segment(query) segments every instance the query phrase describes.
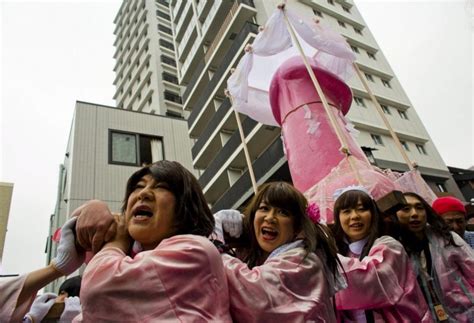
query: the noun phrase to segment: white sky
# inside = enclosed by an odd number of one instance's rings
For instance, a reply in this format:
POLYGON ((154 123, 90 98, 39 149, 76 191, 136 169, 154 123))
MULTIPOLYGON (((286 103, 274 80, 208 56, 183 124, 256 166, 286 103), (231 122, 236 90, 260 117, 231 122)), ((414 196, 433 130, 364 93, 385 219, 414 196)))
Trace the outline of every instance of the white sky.
MULTIPOLYGON (((114 106, 113 65, 114 18, 120 6, 121 0, 93 1, 0 1, 0 50, 1 54, 0 75, 0 181, 15 183, 1 273, 23 273, 45 265, 45 247, 49 218, 55 207, 59 165, 63 160, 76 100, 114 106)), ((358 7, 446 163, 451 166, 468 167, 474 165, 473 146, 473 29, 474 14, 468 1, 363 1, 356 1, 358 7)))

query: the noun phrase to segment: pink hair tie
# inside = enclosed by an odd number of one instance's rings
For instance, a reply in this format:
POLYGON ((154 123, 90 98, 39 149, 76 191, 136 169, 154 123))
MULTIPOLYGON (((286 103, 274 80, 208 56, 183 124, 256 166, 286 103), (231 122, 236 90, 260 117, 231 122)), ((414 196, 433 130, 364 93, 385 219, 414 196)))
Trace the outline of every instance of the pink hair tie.
POLYGON ((319 206, 315 203, 311 202, 312 203, 309 203, 306 209, 306 212, 311 221, 316 224, 319 223, 320 223, 321 218, 319 206))

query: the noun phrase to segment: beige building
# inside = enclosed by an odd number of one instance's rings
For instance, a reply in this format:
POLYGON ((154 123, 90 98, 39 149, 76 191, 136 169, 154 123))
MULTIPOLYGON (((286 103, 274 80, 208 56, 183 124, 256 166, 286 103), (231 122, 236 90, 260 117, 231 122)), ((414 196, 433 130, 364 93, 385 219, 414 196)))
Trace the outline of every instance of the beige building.
POLYGON ((8 221, 11 203, 13 191, 13 183, 0 182, 0 269, 1 269, 3 252, 5 241, 7 230, 8 221))
MULTIPOLYGON (((178 49, 177 54, 178 79, 185 90, 182 94, 184 111, 189 111, 188 123, 190 136, 194 142, 192 149, 194 167, 199 171, 201 184, 207 198, 215 210, 238 207, 253 194, 234 115, 230 108, 231 104, 224 94, 231 68, 236 66, 247 44, 252 42, 258 32, 258 26, 264 24, 275 9, 279 1, 245 0, 231 1, 171 0, 170 12, 175 45, 178 49)), ((384 112, 400 139, 410 159, 417 162, 423 175, 435 192, 448 191, 461 195, 447 168, 401 85, 353 1, 331 0, 289 0, 286 4, 302 16, 318 18, 324 24, 341 33, 347 40, 357 57, 357 62, 381 105, 384 112)), ((349 83, 355 96, 349 117, 360 132, 357 140, 373 163, 383 168, 404 171, 407 167, 363 86, 355 76, 349 83)), ((257 181, 261 183, 271 179, 290 180, 289 173, 280 138, 280 129, 263 125, 242 116, 243 124, 257 181)))
POLYGON ((170 19, 170 14, 167 1, 160 0, 154 1, 146 0, 123 1, 114 21, 116 39, 114 43, 116 50, 114 56, 116 60, 114 68, 116 76, 113 82, 116 87, 116 91, 113 97, 118 108, 155 114, 179 117, 183 115, 180 92, 181 88, 178 84, 173 37, 170 19))
MULTIPOLYGON (((187 124, 183 119, 120 109, 112 107, 77 101, 76 105, 64 161, 59 170, 58 191, 55 211, 50 220, 50 236, 47 248, 47 264, 56 254, 57 243, 51 240, 52 235, 66 220, 73 211, 88 200, 97 199, 107 202, 112 212, 120 212, 125 190, 125 186, 129 176, 144 164, 165 159, 178 161, 188 169, 192 169, 191 143, 187 134, 187 124)), ((57 291, 60 280, 48 286, 48 291, 57 291)))

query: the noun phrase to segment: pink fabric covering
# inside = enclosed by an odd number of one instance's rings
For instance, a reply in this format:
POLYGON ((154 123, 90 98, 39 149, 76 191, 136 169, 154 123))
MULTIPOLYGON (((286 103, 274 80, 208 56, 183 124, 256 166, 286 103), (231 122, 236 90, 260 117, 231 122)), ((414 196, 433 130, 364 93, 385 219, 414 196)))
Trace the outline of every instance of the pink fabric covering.
MULTIPOLYGON (((337 166, 333 168, 325 178, 306 191, 305 195, 309 201, 317 204, 320 208, 320 214, 323 222, 330 223, 334 223, 333 209, 335 201, 334 192, 338 189, 353 185, 360 185, 355 176, 353 171, 348 162, 347 159, 343 159, 337 166)), ((394 190, 399 189, 399 186, 378 169, 362 161, 356 159, 354 163, 363 181, 363 186, 370 192, 374 199, 378 199, 394 190)))
POLYGON ((36 296, 34 293, 29 300, 25 302, 15 309, 17 305, 18 298, 26 279, 27 274, 16 277, 0 278, 0 323, 13 322, 21 322, 24 316, 29 310, 36 296))
POLYGON ((421 290, 418 284, 409 259, 402 245, 394 239, 388 236, 382 236, 376 240, 368 255, 361 260, 338 255, 348 278, 348 288, 336 293, 336 306, 338 310, 373 309, 375 322, 429 322, 433 321, 421 290))
POLYGON ((95 255, 86 268, 82 281, 81 296, 83 320, 87 322, 154 322, 161 321, 206 322, 211 321, 230 322, 229 305, 227 281, 219 252, 209 240, 203 237, 191 235, 177 235, 161 242, 154 250, 141 252, 132 259, 116 248, 106 248, 95 255))
POLYGON ((327 281, 323 263, 317 255, 313 253, 309 254, 307 258, 303 260, 305 252, 303 248, 295 248, 268 260, 262 265, 249 269, 247 265, 238 259, 227 255, 222 255, 229 286, 231 312, 234 322, 272 322, 276 323, 289 322, 305 322, 309 321, 322 322, 335 322, 335 315, 331 299, 332 293, 327 281))
POLYGON ((444 240, 428 231, 428 237, 430 244, 430 252, 432 256, 432 260, 440 285, 444 306, 449 315, 458 322, 474 322, 474 251, 460 236, 453 232, 451 233, 456 244, 461 247, 446 246, 444 240))

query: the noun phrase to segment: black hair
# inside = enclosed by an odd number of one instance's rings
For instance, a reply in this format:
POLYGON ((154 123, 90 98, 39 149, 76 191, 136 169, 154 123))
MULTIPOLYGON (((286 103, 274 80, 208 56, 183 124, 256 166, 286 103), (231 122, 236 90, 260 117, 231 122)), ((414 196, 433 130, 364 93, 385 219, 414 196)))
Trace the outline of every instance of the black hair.
POLYGON ((80 294, 82 276, 75 276, 65 280, 60 286, 58 291, 58 295, 62 294, 63 292, 67 293, 69 298, 70 297, 79 296, 80 294))
POLYGON ((367 241, 360 256, 360 260, 367 255, 373 245, 374 241, 382 235, 382 220, 377 206, 374 200, 366 193, 360 190, 350 190, 345 192, 337 198, 334 207, 334 223, 333 230, 337 247, 340 253, 345 256, 348 254, 349 250, 348 244, 344 238, 346 236, 342 228, 339 215, 343 209, 356 209, 360 201, 363 208, 369 210, 371 214, 371 219, 370 228, 367 241))
POLYGON ((201 188, 195 176, 179 163, 175 161, 162 160, 146 166, 132 174, 127 183, 125 197, 123 203, 122 210, 123 214, 127 208, 128 199, 135 187, 144 176, 151 175, 156 182, 162 182, 167 184, 169 190, 175 196, 176 204, 174 226, 175 234, 193 234, 208 237, 213 231, 215 222, 211 211, 208 206, 201 188))

